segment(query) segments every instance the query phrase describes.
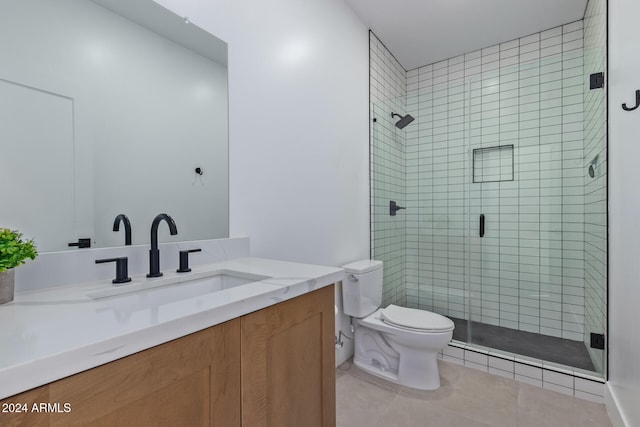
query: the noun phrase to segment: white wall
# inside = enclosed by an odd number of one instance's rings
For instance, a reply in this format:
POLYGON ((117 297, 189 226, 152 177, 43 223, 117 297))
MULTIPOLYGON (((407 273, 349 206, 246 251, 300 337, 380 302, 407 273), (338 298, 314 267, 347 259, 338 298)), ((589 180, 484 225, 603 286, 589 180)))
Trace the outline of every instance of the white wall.
POLYGON ((609 227, 609 260, 610 264, 609 287, 609 339, 610 387, 619 409, 628 426, 640 426, 640 336, 638 332, 638 307, 640 303, 640 228, 637 223, 640 218, 640 193, 638 189, 638 167, 640 163, 640 109, 627 113, 620 108, 622 103, 635 104, 635 91, 640 89, 640 56, 638 50, 640 35, 637 30, 637 18, 640 14, 640 3, 636 0, 610 0, 609 5, 609 160, 610 164, 609 201, 610 222, 609 227))
MULTIPOLYGON (((209 1, 195 0, 159 0, 158 2, 226 41, 229 46, 230 186, 230 236, 250 235, 252 255, 328 265, 339 265, 369 256, 368 186, 368 31, 342 0, 274 0, 269 2, 228 0, 209 1)), ((339 316, 336 327, 347 321, 346 317, 339 316)))
POLYGON ((226 41, 229 46, 230 140, 230 235, 250 235, 253 255, 333 265, 368 256, 368 142, 367 111, 368 83, 367 79, 368 59, 367 29, 341 0, 212 1, 192 0, 160 0, 158 2, 226 41))

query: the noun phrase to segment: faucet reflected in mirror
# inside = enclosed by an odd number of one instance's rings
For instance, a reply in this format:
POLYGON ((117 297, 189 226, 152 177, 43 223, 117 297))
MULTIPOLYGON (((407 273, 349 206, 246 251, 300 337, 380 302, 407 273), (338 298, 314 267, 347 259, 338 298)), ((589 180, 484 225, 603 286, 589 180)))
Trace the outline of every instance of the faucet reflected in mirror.
POLYGON ((125 229, 125 245, 132 245, 132 237, 131 224, 129 218, 124 214, 120 214, 115 217, 113 225, 113 232, 119 232, 120 222, 124 223, 125 229))
POLYGON ((160 261, 158 245, 158 229, 160 222, 164 220, 168 224, 171 236, 178 234, 176 225, 173 219, 167 213, 160 213, 154 219, 151 228, 151 248, 149 252, 149 256, 150 270, 146 277, 152 278, 155 277, 160 277, 164 274, 160 270, 160 261))

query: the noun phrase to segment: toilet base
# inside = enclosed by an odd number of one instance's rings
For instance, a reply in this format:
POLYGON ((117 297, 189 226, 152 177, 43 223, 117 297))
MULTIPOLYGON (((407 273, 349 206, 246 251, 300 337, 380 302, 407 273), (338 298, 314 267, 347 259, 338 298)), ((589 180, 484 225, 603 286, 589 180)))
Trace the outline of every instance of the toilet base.
POLYGON ((392 372, 384 370, 384 369, 378 366, 374 366, 358 360, 357 361, 354 356, 354 365, 363 371, 375 376, 397 384, 401 384, 399 380, 398 375, 392 372))
POLYGON ((437 352, 421 349, 410 348, 392 341, 392 346, 401 353, 400 364, 398 371, 399 382, 406 386, 422 390, 437 390, 440 386, 440 381, 437 363, 437 352))
POLYGON ((359 368, 373 375, 404 386, 422 390, 435 390, 439 388, 440 381, 437 363, 437 351, 426 349, 419 350, 405 346, 387 337, 382 332, 368 328, 362 325, 358 325, 355 334, 354 364, 359 368))
POLYGON ((397 372, 389 371, 385 370, 382 366, 372 364, 367 361, 359 360, 354 357, 353 363, 360 369, 375 376, 400 385, 421 390, 430 391, 437 390, 440 386, 440 380, 437 368, 437 358, 434 357, 434 361, 436 365, 436 370, 434 375, 432 370, 430 374, 426 375, 427 379, 421 378, 411 377, 400 379, 397 372))

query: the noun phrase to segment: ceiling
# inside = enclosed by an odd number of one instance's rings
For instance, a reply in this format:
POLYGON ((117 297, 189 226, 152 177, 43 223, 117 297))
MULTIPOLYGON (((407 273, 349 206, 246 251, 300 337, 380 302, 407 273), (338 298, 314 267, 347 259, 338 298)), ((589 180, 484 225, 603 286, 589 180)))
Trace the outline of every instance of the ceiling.
POLYGON ((583 18, 588 0, 345 0, 366 25, 370 28, 394 55, 407 71, 425 65, 499 43, 511 40, 578 20, 583 18))

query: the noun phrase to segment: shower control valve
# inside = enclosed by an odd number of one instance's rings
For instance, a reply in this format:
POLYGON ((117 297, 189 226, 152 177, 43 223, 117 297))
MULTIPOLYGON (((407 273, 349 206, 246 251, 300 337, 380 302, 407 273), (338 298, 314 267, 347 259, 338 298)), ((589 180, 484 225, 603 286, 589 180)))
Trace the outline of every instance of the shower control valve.
POLYGON ((398 206, 396 202, 394 201, 390 201, 389 206, 389 212, 390 216, 396 216, 396 212, 399 210, 403 209, 407 209, 404 207, 398 206))

